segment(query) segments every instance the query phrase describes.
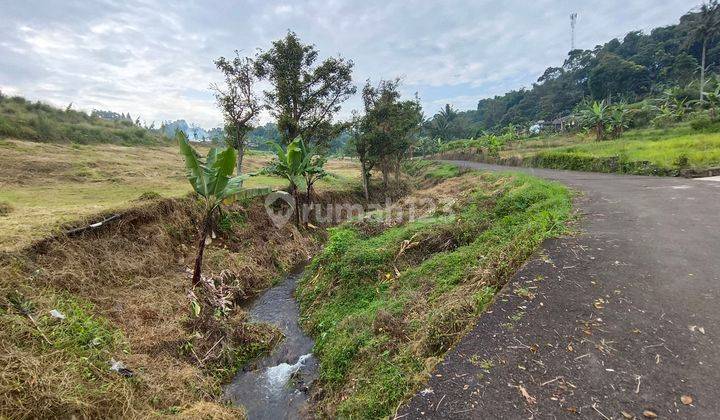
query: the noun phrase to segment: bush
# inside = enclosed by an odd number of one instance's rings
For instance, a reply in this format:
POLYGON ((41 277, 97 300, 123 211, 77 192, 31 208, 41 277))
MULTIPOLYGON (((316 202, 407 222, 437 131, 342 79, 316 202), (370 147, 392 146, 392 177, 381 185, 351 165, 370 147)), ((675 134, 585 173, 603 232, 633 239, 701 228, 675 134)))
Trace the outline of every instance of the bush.
POLYGON ((700 112, 693 113, 690 118, 690 125, 693 130, 706 132, 711 131, 720 131, 720 121, 714 120, 712 119, 707 111, 698 111, 700 112))
POLYGON ((0 201, 0 217, 6 216, 10 214, 14 209, 12 205, 6 202, 4 202, 0 201))

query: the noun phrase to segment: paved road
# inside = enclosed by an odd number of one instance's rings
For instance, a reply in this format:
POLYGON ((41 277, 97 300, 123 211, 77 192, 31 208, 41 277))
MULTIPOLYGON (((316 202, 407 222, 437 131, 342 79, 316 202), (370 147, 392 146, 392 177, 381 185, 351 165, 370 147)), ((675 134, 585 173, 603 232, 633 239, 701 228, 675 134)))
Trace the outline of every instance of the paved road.
POLYGON ((623 415, 642 418, 645 410, 653 411, 660 418, 720 418, 720 194, 720 182, 684 179, 629 176, 535 169, 509 168, 469 162, 454 162, 460 165, 479 169, 523 171, 562 182, 580 193, 575 204, 582 215, 578 235, 547 241, 539 255, 520 270, 497 299, 490 312, 483 314, 474 328, 439 364, 425 389, 397 412, 403 418, 578 418, 623 419, 623 415))

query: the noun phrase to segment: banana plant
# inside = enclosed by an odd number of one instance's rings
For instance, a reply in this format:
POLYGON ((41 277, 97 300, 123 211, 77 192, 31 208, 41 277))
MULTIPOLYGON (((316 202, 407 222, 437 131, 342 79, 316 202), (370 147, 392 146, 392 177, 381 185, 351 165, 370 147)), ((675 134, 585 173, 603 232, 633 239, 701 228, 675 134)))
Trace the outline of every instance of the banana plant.
POLYGON ((299 136, 284 148, 276 143, 268 143, 275 148, 276 157, 264 171, 266 173, 279 176, 285 179, 289 182, 290 192, 293 197, 295 208, 294 210, 296 226, 300 227, 301 222, 300 217, 300 203, 299 190, 302 186, 306 186, 307 190, 308 199, 311 199, 312 189, 313 183, 327 174, 322 167, 326 161, 318 155, 310 148, 306 146, 299 136))
POLYGON ((580 111, 579 115, 583 126, 593 131, 596 136, 596 140, 603 140, 605 137, 605 129, 609 119, 609 107, 604 101, 600 102, 595 101, 580 111))
POLYGON ((221 151, 217 148, 211 148, 206 158, 202 158, 196 150, 191 146, 185 133, 181 131, 176 131, 176 138, 185 161, 186 175, 195 192, 199 195, 204 203, 203 219, 199 231, 198 247, 194 267, 192 282, 193 287, 200 283, 204 250, 213 229, 214 216, 223 202, 229 203, 238 199, 250 198, 271 193, 271 188, 243 188, 243 182, 252 175, 246 174, 232 175, 235 167, 236 151, 230 146, 221 151))

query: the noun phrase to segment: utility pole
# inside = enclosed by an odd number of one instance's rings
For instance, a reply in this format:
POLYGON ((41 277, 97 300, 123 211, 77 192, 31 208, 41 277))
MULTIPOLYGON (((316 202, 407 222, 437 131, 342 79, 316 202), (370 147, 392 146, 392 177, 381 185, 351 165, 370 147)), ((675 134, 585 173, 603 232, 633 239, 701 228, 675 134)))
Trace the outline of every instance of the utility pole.
POLYGON ((577 12, 573 12, 570 16, 571 24, 571 51, 575 50, 575 29, 578 16, 577 12))

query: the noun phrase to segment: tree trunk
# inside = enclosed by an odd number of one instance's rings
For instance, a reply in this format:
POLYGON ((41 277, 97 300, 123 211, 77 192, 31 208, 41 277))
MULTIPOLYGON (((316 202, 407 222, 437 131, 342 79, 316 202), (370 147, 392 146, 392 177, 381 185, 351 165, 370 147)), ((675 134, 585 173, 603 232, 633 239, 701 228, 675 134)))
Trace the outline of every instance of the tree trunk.
POLYGON ((365 198, 366 202, 369 202, 369 172, 366 168, 366 164, 364 160, 361 159, 361 168, 364 193, 365 198))
POLYGON ((291 186, 291 190, 295 205, 295 223, 297 228, 301 228, 301 224, 300 213, 301 213, 300 202, 298 195, 298 189, 296 185, 292 184, 291 186))
POLYGON ((400 184, 401 166, 401 165, 399 158, 395 165, 395 183, 399 185, 400 184))
POLYGON ((244 154, 244 135, 241 134, 241 127, 236 126, 236 144, 235 144, 237 152, 237 158, 236 165, 237 175, 242 175, 242 166, 244 154))
POLYGON ((204 221, 200 232, 200 236, 198 244, 198 248, 196 257, 194 267, 192 282, 193 287, 197 286, 201 280, 201 275, 203 256, 207 237, 209 233, 211 216, 207 216, 204 221))
POLYGON ((703 41, 701 61, 700 84, 700 103, 702 107, 704 100, 704 93, 705 75, 706 59, 707 37, 703 41))

